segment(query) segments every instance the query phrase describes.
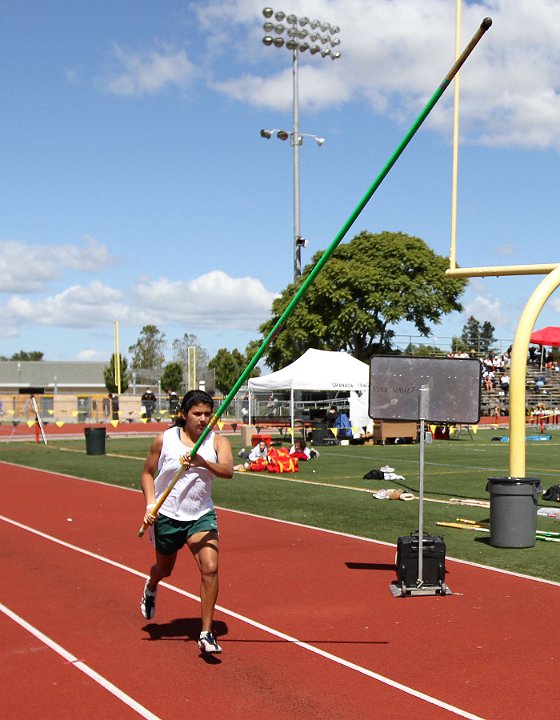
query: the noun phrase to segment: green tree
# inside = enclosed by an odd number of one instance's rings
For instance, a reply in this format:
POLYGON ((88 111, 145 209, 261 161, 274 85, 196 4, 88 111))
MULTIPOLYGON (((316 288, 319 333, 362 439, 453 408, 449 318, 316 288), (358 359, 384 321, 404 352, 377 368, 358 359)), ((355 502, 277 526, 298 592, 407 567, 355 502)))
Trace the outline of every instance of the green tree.
MULTIPOLYGON (((237 349, 230 351, 225 348, 220 348, 214 357, 208 362, 208 368, 215 370, 215 382, 216 386, 222 393, 227 394, 238 380, 257 350, 260 345, 257 341, 251 341, 243 354, 237 349)), ((256 377, 260 375, 260 368, 256 367, 251 372, 250 377, 256 377)))
MULTIPOLYGON (((274 371, 293 361, 309 348, 348 352, 366 363, 373 354, 390 351, 394 332, 393 327, 403 320, 413 323, 420 335, 429 336, 431 324, 437 325, 445 314, 462 309, 459 299, 467 283, 466 279, 446 277, 447 259, 435 253, 421 239, 403 234, 386 232, 378 234, 363 232, 335 250, 266 353, 266 362, 274 371)), ((271 319, 259 328, 263 335, 268 334, 295 294, 298 285, 291 283, 273 303, 271 319)), ((322 254, 318 252, 304 270, 303 279, 307 277, 322 254)))
POLYGON ((467 349, 472 349, 479 352, 479 342, 481 331, 479 321, 473 316, 470 315, 466 323, 463 327, 460 340, 461 339, 467 349))
MULTIPOLYGON (((115 376, 115 354, 112 354, 110 360, 109 365, 104 368, 103 373, 105 385, 109 393, 118 394, 118 389, 115 376)), ((120 359, 121 393, 124 393, 128 388, 130 384, 130 375, 128 371, 128 360, 121 354, 120 359)))
POLYGON ((461 337, 453 336, 451 342, 451 348, 452 352, 457 353, 468 352, 473 349, 476 349, 473 347, 468 345, 461 337))
POLYGON ((160 372, 163 365, 164 359, 163 351, 165 344, 165 335, 155 325, 146 325, 142 329, 139 337, 135 344, 129 347, 129 351, 132 355, 131 364, 131 368, 136 370, 141 369, 150 370, 160 372))
POLYGON ((480 338, 481 342, 480 343, 481 351, 486 353, 490 351, 496 340, 494 336, 495 328, 489 321, 485 321, 481 327, 480 338))
POLYGON ((461 339, 467 349, 473 349, 481 353, 488 353, 496 339, 494 336, 495 327, 487 320, 481 324, 474 316, 470 316, 467 321, 462 330, 461 339))
POLYGON ((172 362, 164 366, 161 378, 161 388, 167 391, 173 391, 179 393, 183 390, 183 368, 178 362, 172 362))
POLYGON ((414 356, 425 357, 442 356, 446 354, 442 349, 436 346, 427 344, 414 344, 410 343, 405 350, 405 354, 414 356))
POLYGON ((44 353, 39 351, 25 351, 21 350, 15 353, 9 358, 1 355, 0 359, 4 360, 21 361, 40 361, 44 358, 44 353))
MULTIPOLYGON (((256 339, 249 342, 246 347, 244 352, 246 365, 251 361, 256 353, 260 347, 262 342, 256 339)), ((260 367, 255 367, 251 373, 251 377, 256 377, 260 376, 261 372, 260 367)))

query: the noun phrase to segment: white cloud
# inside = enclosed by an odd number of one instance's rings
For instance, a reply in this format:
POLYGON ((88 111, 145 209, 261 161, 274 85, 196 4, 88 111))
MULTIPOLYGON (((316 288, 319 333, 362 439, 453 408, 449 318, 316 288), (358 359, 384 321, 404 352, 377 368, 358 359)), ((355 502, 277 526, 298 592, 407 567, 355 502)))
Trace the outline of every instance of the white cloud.
MULTIPOLYGON (((560 299, 558 298, 554 298, 550 300, 550 305, 555 312, 560 316, 560 299)), ((556 321, 559 322, 560 320, 556 321)))
POLYGON ((497 249, 498 254, 505 256, 513 255, 518 254, 519 248, 516 244, 508 243, 501 246, 497 249))
POLYGON ((0 337, 15 337, 23 332, 23 327, 40 326, 82 329, 110 328, 117 319, 122 325, 139 326, 154 324, 159 327, 178 325, 194 330, 234 330, 256 332, 258 326, 268 318, 275 295, 265 289, 259 280, 249 277, 234 278, 221 271, 215 270, 192 280, 178 281, 162 278, 154 280, 148 277, 140 278, 131 291, 121 291, 95 280, 86 286, 73 285, 61 292, 50 296, 34 299, 14 294, 0 309, 3 318, 0 337))
POLYGON ((86 362, 91 361, 107 361, 107 353, 105 352, 92 349, 84 349, 78 352, 75 359, 78 361, 82 361, 86 362))
POLYGON ((154 280, 147 277, 140 279, 133 290, 134 294, 144 313, 153 318, 150 322, 165 324, 176 323, 199 329, 219 328, 226 329, 255 330, 269 315, 275 295, 265 289, 260 280, 249 277, 234 278, 219 270, 214 270, 192 280, 184 281, 176 281, 163 278, 154 280))
POLYGON ((472 316, 478 319, 482 322, 488 321, 496 327, 502 327, 507 325, 507 319, 502 308, 502 304, 499 298, 490 297, 490 296, 479 295, 465 305, 465 314, 467 317, 472 316))
POLYGON ((78 83, 80 78, 81 73, 81 69, 78 67, 74 67, 72 68, 67 68, 65 71, 65 75, 68 83, 73 85, 78 83))
MULTIPOLYGON (((288 69, 268 79, 264 78, 246 75, 236 80, 214 83, 213 87, 218 90, 241 102, 248 102, 258 106, 276 110, 285 110, 292 106, 292 70, 288 69)), ((299 84, 301 95, 305 100, 305 106, 307 110, 316 111, 329 106, 350 100, 352 92, 352 87, 345 79, 342 74, 327 74, 319 68, 307 66, 302 68, 299 74, 299 84)))
POLYGON ((173 87, 184 89, 188 87, 195 75, 195 70, 184 49, 176 49, 164 43, 161 48, 138 53, 127 51, 117 45, 114 46, 114 53, 118 68, 99 81, 101 85, 108 93, 122 96, 141 97, 148 95, 156 95, 166 88, 173 87))
POLYGON ((129 310, 124 302, 122 292, 104 285, 97 280, 84 287, 74 285, 55 295, 34 300, 17 295, 10 298, 5 305, 4 313, 11 321, 19 324, 66 327, 73 328, 93 328, 112 324, 114 320, 127 317, 129 310))
POLYGON ((0 293, 31 293, 43 291, 47 283, 62 277, 66 270, 89 272, 100 272, 116 262, 105 245, 94 238, 86 237, 82 247, 74 244, 58 245, 32 245, 22 241, 12 240, 0 241, 0 293))
MULTIPOLYGON (((334 62, 300 53, 300 102, 308 111, 361 98, 366 99, 375 111, 407 124, 417 115, 450 68, 455 57, 455 4, 449 0, 360 0, 312 0, 293 3, 292 11, 341 25, 341 59, 334 62)), ((461 72, 461 133, 468 141, 501 146, 560 148, 560 26, 557 3, 550 0, 486 0, 463 3, 461 30, 463 48, 474 34, 485 16, 493 18, 493 25, 470 56, 461 72)), ((283 48, 265 48, 262 44, 262 6, 250 0, 233 0, 228 3, 210 2, 199 15, 218 35, 234 22, 246 33, 246 41, 228 45, 228 53, 241 52, 254 58, 256 73, 214 82, 215 88, 237 100, 265 108, 289 110, 292 100, 290 54, 283 48)), ((453 92, 447 92, 433 110, 428 121, 432 127, 449 135, 452 122, 453 92)))

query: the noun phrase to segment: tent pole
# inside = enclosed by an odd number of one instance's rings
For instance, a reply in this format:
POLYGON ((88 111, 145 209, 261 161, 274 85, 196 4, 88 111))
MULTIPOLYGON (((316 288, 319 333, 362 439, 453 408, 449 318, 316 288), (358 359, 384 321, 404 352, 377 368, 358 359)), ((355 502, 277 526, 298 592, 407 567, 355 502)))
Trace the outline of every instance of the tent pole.
POLYGON ((295 437, 294 432, 295 434, 294 421, 294 388, 292 383, 290 399, 290 406, 291 428, 291 432, 292 444, 296 443, 295 442, 295 437))

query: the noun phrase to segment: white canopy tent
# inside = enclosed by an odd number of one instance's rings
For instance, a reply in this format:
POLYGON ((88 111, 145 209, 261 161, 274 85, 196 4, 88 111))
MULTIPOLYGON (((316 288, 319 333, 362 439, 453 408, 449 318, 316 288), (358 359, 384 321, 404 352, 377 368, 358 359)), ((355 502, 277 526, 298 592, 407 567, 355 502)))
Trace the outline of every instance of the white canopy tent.
POLYGON ((250 379, 248 383, 250 398, 252 392, 273 392, 279 390, 290 390, 290 414, 293 427, 294 415, 294 390, 319 391, 355 391, 367 394, 369 387, 369 365, 344 352, 335 352, 310 349, 294 362, 278 371, 263 376, 250 379))

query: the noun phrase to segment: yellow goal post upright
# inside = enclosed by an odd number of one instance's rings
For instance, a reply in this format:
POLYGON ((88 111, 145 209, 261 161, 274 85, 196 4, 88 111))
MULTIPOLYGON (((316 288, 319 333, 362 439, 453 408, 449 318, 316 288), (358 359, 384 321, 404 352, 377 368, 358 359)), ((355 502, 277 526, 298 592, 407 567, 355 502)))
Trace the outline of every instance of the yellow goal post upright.
POLYGON ((196 356, 196 346, 188 346, 187 351, 187 389, 192 390, 198 388, 197 383, 197 369, 196 365, 197 361, 196 356))
MULTIPOLYGON (((539 314, 549 297, 560 285, 560 263, 499 266, 457 267, 456 237, 458 144, 459 140, 459 89, 460 73, 456 74, 454 81, 453 165, 452 171, 451 234, 449 260, 449 268, 446 272, 446 276, 462 278, 520 275, 546 275, 529 299, 520 317, 512 348, 510 375, 510 420, 509 473, 510 477, 525 477, 526 467, 525 438, 527 357, 531 334, 539 314)), ((461 0, 456 0, 456 55, 460 50, 461 0)))

